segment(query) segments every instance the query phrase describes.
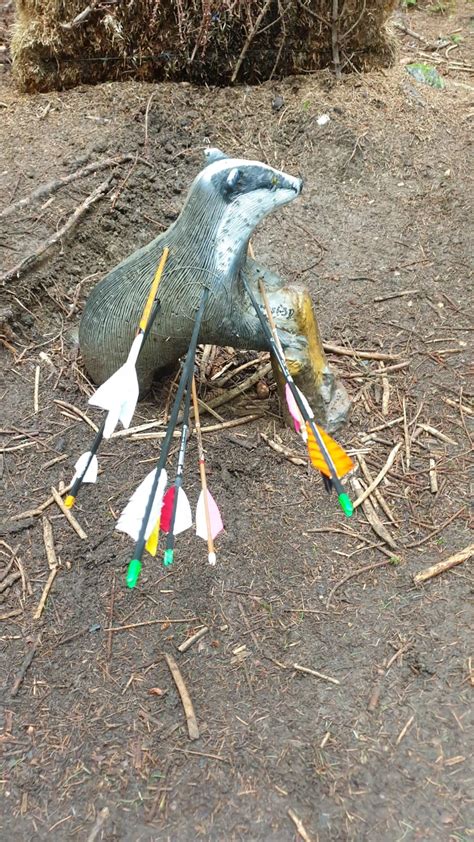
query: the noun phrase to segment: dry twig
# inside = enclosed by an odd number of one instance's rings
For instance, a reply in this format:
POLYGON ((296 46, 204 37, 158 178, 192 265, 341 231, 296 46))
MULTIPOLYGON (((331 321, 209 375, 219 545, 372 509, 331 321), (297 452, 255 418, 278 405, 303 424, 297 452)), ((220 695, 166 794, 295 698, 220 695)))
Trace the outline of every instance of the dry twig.
MULTIPOLYGON (((369 500, 365 499, 362 503, 362 507, 365 515, 374 532, 386 543, 393 549, 397 551, 397 544, 387 529, 380 520, 372 504, 369 500)), ((351 482, 355 491, 360 496, 363 490, 360 481, 356 478, 352 476, 351 482)))
POLYGON ((296 828, 297 832, 305 842, 312 842, 312 841, 305 828, 302 822, 294 811, 290 807, 287 812, 288 815, 293 822, 296 828))
POLYGON ((269 438, 264 432, 260 432, 260 437, 277 453, 281 455, 285 458, 292 463, 296 465, 303 466, 307 465, 307 461, 291 451, 282 445, 269 438))
POLYGON ((79 537, 83 540, 87 540, 87 535, 78 522, 72 513, 65 505, 63 500, 56 489, 53 487, 51 487, 51 492, 54 500, 72 527, 79 537))
POLYGON ((10 695, 12 698, 16 697, 25 677, 26 673, 32 662, 41 639, 41 633, 39 633, 23 661, 18 674, 14 682, 10 691, 10 695))
POLYGON ((447 559, 439 562, 421 571, 414 575, 414 581, 417 585, 439 575, 457 565, 462 563, 470 558, 474 555, 474 543, 473 543, 457 553, 451 556, 447 559))
POLYGON ((339 685, 340 681, 337 679, 324 674, 313 669, 302 666, 294 662, 293 667, 296 671, 312 675, 333 684, 339 685))
POLYGON ((199 739, 200 734, 193 706, 188 692, 180 671, 176 662, 172 656, 165 653, 165 658, 178 691, 185 713, 187 722, 189 738, 193 740, 199 739))
POLYGON ((177 647, 179 652, 183 653, 187 651, 190 647, 201 639, 209 630, 207 626, 205 626, 200 629, 193 635, 185 640, 184 642, 177 647))

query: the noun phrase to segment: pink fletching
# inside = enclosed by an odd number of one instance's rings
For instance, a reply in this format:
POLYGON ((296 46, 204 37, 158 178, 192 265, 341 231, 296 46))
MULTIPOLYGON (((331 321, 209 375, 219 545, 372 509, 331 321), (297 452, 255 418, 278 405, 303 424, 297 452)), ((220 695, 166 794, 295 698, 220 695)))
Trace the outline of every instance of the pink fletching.
MULTIPOLYGON (((220 512, 216 502, 209 491, 207 491, 207 498, 212 540, 224 529, 220 512)), ((196 511, 196 534, 204 540, 207 540, 208 536, 203 492, 201 491, 198 501, 196 511)))
POLYGON ((292 417, 296 433, 299 433, 301 429, 301 415, 293 395, 290 388, 287 383, 285 386, 285 395, 287 403, 288 409, 292 417))

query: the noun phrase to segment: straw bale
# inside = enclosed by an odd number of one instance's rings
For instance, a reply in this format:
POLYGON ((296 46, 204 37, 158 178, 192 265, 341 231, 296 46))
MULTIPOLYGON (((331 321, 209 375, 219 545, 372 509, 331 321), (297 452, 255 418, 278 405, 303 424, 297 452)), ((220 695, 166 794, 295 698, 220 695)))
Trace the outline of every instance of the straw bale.
POLYGON ((307 72, 334 65, 334 36, 339 50, 341 71, 364 70, 391 64, 394 56, 394 41, 387 33, 385 24, 396 0, 338 0, 337 25, 332 22, 333 0, 175 0, 136 0, 132 2, 111 0, 17 0, 11 48, 14 74, 20 88, 28 92, 67 88, 78 84, 127 79, 188 81, 222 86, 234 81, 252 84, 271 78, 307 72))

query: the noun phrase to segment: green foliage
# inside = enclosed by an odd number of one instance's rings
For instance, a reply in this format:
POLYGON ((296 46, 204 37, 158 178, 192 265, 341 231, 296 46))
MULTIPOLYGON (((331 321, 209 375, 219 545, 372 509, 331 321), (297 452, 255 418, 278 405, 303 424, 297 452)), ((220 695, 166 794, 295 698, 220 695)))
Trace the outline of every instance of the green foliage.
POLYGON ((445 86, 445 82, 436 69, 427 63, 419 62, 405 66, 407 71, 417 81, 438 89, 443 89, 445 86))

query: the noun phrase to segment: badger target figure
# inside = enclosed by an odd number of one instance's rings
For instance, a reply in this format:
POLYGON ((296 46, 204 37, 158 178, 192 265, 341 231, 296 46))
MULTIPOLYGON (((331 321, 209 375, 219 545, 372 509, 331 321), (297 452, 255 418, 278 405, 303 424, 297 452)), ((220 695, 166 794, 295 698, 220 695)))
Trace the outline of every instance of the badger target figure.
POLYGON ((230 158, 216 148, 206 151, 206 163, 193 182, 179 217, 165 232, 124 260, 95 286, 86 303, 79 330, 79 342, 85 366, 94 381, 100 385, 125 361, 163 249, 167 245, 170 251, 159 292, 161 309, 138 361, 137 368, 141 397, 148 391, 156 373, 176 362, 187 350, 203 288, 211 290, 199 337, 199 342, 245 349, 265 350, 267 343, 242 281, 244 275, 259 299, 258 282, 263 279, 287 360, 295 380, 311 404, 317 421, 331 433, 347 419, 350 402, 344 387, 336 381, 327 364, 308 291, 298 283, 285 285, 278 276, 248 256, 249 241, 257 224, 267 215, 296 198, 303 188, 301 180, 257 161, 230 158))

